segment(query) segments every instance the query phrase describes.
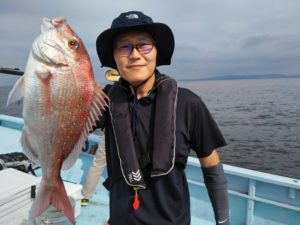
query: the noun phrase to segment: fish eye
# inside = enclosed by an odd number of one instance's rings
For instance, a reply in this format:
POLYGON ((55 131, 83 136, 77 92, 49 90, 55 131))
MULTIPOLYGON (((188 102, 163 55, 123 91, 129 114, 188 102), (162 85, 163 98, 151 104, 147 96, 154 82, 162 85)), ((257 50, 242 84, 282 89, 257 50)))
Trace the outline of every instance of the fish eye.
POLYGON ((79 44, 77 40, 75 39, 70 39, 68 42, 68 44, 69 48, 73 49, 77 49, 79 46, 79 44))

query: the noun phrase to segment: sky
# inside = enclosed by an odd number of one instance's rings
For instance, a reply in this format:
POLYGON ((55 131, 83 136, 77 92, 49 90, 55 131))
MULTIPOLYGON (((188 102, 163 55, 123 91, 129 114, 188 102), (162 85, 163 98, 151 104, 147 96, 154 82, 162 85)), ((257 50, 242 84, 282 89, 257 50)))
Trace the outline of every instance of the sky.
MULTIPOLYGON (((165 23, 171 27, 175 37, 175 49, 171 66, 165 66, 157 67, 160 71, 177 79, 193 79, 227 75, 287 74, 289 75, 300 74, 300 0, 165 0, 111 0, 107 1, 97 0, 0 0, 0 67, 17 67, 24 71, 33 39, 39 34, 40 26, 44 17, 52 18, 64 16, 69 24, 82 39, 86 46, 91 58, 96 79, 100 82, 105 81, 104 72, 110 68, 101 68, 95 49, 95 40, 100 33, 109 28, 113 19, 123 12, 134 10, 142 11, 155 21, 165 23)), ((0 75, 0 84, 6 82, 11 76, 0 75)))

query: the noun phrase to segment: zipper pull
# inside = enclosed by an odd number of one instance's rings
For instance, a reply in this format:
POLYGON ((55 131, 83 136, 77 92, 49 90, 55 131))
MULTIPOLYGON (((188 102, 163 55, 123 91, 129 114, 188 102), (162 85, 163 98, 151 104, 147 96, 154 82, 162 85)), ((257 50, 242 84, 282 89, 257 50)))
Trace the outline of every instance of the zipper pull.
POLYGON ((138 209, 140 205, 140 201, 138 197, 138 189, 136 188, 134 188, 135 193, 133 205, 134 210, 137 210, 138 209))

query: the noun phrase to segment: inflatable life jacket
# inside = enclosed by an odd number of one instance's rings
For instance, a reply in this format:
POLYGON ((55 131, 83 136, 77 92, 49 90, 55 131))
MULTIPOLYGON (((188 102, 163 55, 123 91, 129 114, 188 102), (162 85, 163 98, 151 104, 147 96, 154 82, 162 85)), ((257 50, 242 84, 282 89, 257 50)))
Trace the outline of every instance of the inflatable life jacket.
MULTIPOLYGON (((178 89, 176 80, 164 75, 159 75, 156 79, 156 102, 154 122, 153 153, 152 167, 150 176, 154 177, 166 175, 173 169, 175 161, 175 149, 176 139, 175 135, 176 127, 176 110, 178 89)), ((122 175, 128 185, 135 189, 145 189, 146 187, 140 165, 139 160, 136 155, 135 144, 134 145, 131 123, 131 116, 128 110, 129 106, 128 96, 131 90, 128 85, 124 85, 122 80, 112 85, 109 91, 108 95, 110 99, 109 108, 110 120, 112 133, 114 140, 122 175)), ((110 177, 109 187, 115 180, 120 179, 117 177, 110 177)))

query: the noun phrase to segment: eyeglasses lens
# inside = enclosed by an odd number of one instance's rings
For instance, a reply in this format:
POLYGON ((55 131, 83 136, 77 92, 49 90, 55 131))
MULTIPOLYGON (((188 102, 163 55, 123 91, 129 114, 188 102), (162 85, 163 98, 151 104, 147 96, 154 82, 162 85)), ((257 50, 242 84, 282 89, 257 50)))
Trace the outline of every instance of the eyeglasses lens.
POLYGON ((138 52, 142 54, 143 55, 150 53, 150 52, 153 48, 153 44, 151 43, 140 43, 135 45, 129 44, 118 46, 117 45, 116 49, 120 55, 125 56, 127 56, 131 54, 134 48, 138 50, 138 52))

